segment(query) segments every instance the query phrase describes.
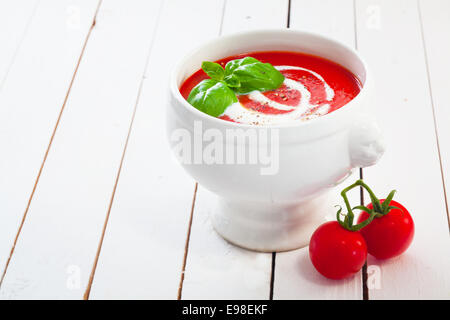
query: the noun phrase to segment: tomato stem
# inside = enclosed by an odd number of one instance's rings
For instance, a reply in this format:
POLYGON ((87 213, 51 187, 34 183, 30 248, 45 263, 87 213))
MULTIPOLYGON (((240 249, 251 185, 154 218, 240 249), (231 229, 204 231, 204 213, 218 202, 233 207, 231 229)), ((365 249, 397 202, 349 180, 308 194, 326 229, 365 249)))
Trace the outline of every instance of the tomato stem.
POLYGON ((377 217, 381 217, 387 214, 394 207, 389 205, 394 196, 396 191, 392 190, 382 204, 370 188, 363 180, 359 179, 356 182, 342 190, 341 195, 343 197, 347 211, 347 213, 345 216, 344 221, 341 220, 342 208, 339 209, 337 213, 337 220, 342 227, 350 231, 357 231, 371 223, 373 219, 377 217), (351 208, 347 195, 347 192, 358 186, 364 188, 369 194, 374 209, 370 209, 362 205, 351 208), (356 225, 353 225, 354 217, 353 209, 358 209, 366 212, 369 214, 369 218, 360 223, 356 225))

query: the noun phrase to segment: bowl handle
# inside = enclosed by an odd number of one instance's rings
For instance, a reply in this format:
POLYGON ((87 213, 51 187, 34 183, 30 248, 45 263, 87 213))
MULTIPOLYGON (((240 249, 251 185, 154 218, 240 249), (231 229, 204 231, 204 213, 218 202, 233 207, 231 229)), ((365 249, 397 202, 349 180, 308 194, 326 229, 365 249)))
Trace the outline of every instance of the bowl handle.
POLYGON ((382 133, 375 119, 371 116, 367 114, 362 114, 355 121, 350 131, 349 142, 349 147, 352 167, 367 167, 376 164, 384 153, 385 149, 385 144, 382 133))

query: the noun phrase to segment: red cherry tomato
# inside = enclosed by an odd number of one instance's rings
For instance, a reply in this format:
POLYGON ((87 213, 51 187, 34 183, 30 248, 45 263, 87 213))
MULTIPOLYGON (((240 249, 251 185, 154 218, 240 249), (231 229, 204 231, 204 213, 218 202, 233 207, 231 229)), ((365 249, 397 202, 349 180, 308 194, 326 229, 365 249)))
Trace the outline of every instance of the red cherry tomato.
MULTIPOLYGON (((367 243, 368 253, 379 259, 388 259, 400 255, 408 248, 412 241, 414 236, 414 223, 410 214, 401 204, 395 201, 391 201, 389 206, 394 206, 400 209, 392 209, 385 215, 379 218, 375 217, 371 223, 360 230, 361 233, 367 243)), ((365 212, 363 211, 358 218, 358 223, 359 223, 365 220, 370 216, 365 212)), ((372 210, 373 208, 372 202, 367 207, 372 210)), ((383 203, 384 199, 380 199, 380 203, 383 203)))
POLYGON ((358 231, 350 231, 345 229, 336 221, 331 221, 323 224, 314 232, 311 238, 309 248, 310 258, 317 271, 327 278, 334 279, 342 279, 350 276, 359 271, 364 264, 367 256, 367 247, 364 239, 358 231))

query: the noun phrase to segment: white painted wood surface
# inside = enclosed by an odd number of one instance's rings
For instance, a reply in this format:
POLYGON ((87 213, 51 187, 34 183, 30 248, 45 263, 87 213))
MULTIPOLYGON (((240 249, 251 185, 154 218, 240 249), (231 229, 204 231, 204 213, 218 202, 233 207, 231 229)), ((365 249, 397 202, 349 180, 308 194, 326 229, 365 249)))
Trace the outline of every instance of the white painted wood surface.
POLYGON ((6 30, 0 33, 0 43, 2 43, 2 49, 0 53, 0 90, 6 80, 9 71, 14 63, 16 55, 19 51, 23 41, 28 32, 29 28, 37 9, 39 2, 38 0, 31 1, 25 0, 20 0, 18 1, 10 2, 4 1, 0 2, 0 30, 6 30))
POLYGON ((74 17, 68 14, 68 8, 74 4, 70 1, 51 0, 26 5, 21 1, 2 2, 0 11, 2 48, 0 55, 1 61, 0 78, 2 82, 0 88, 0 220, 0 272, 2 274, 23 216, 27 209, 28 201, 32 192, 59 114, 62 107, 88 31, 91 26, 97 3, 89 0, 79 1, 74 8, 78 8, 78 14, 74 17), (22 9, 24 17, 18 18, 22 9), (7 40, 8 44, 3 47, 3 42, 7 40))
MULTIPOLYGON (((450 30, 450 1, 438 0, 425 1, 421 0, 419 4, 423 29, 423 39, 426 46, 426 55, 429 74, 430 86, 430 91, 432 100, 440 151, 442 169, 443 177, 447 192, 450 192, 450 106, 450 64, 449 60, 450 54, 450 41, 446 41, 442 36, 442 30, 450 30)), ((447 201, 447 216, 449 217, 449 206, 447 201)))
MULTIPOLYGON (((284 27, 288 20, 288 1, 193 0, 134 1, 102 0, 94 28, 89 35, 98 1, 75 0, 10 1, 0 2, 0 148, 0 272, 6 264, 23 216, 27 215, 0 290, 0 298, 104 298, 173 299, 178 297, 183 265, 185 269, 182 299, 230 298, 241 299, 269 299, 272 256, 239 249, 227 243, 213 232, 208 217, 213 208, 214 196, 200 186, 195 194, 195 184, 172 159, 165 140, 165 115, 167 72, 176 60, 195 45, 219 34, 248 29, 284 27), (66 105, 46 159, 45 155, 61 110, 66 105), (42 173, 38 180, 39 169, 44 162, 42 173)), ((291 0, 290 27, 318 32, 359 48, 374 72, 378 90, 377 112, 389 141, 389 149, 379 165, 364 171, 364 176, 380 195, 394 187, 399 190, 397 197, 409 208, 416 222, 416 237, 410 250, 403 256, 390 262, 369 261, 369 299, 420 298, 450 298, 450 242, 443 182, 450 181, 450 134, 447 124, 449 120, 450 46, 443 33, 450 28, 450 6, 447 0, 416 1, 408 0, 381 1, 377 0, 291 0)), ((304 249, 276 255, 273 299, 362 299, 363 286, 360 275, 345 281, 328 281, 315 272, 304 249)), ((355 192, 351 198, 356 204, 360 196, 355 192)), ((356 171, 349 182, 360 176, 356 171)))
POLYGON ((276 1, 270 0, 248 0, 244 1, 238 0, 226 0, 224 9, 224 13, 221 31, 225 34, 247 30, 261 29, 278 28, 286 27, 287 21, 289 0, 280 0, 276 1))
POLYGON ((186 237, 194 192, 195 183, 181 168, 172 157, 166 141, 165 122, 165 110, 169 70, 177 60, 191 48, 206 38, 215 37, 219 32, 224 2, 205 0, 188 2, 183 0, 165 2, 160 20, 143 87, 130 140, 115 199, 90 298, 177 299, 185 248, 186 237), (168 39, 178 39, 176 42, 168 39))
POLYGON ((159 2, 140 0, 130 5, 118 0, 103 2, 96 18, 96 24, 89 38, 91 42, 84 53, 66 106, 36 191, 32 201, 24 227, 5 277, 0 294, 9 298, 81 298, 86 287, 113 189, 148 54, 159 6, 159 2))
MULTIPOLYGON (((201 299, 207 296, 213 299, 269 299, 272 261, 272 253, 256 253, 233 246, 216 234, 210 222, 209 217, 215 208, 216 196, 203 188, 199 187, 194 208, 188 255, 182 294, 182 299, 201 299)), ((258 0, 246 1, 244 6, 240 0, 228 0, 225 7, 222 30, 223 34, 240 31, 261 28, 286 28, 288 6, 288 1, 262 1, 258 0)))
MULTIPOLYGON (((362 276, 361 271, 352 278, 339 281, 332 281, 324 278, 316 272, 309 259, 309 247, 276 255, 276 262, 274 288, 274 299, 362 299, 362 276)), ((290 28, 320 33, 335 39, 353 47, 355 36, 353 13, 353 0, 340 1, 326 0, 313 1, 303 0, 295 0, 291 2, 290 28)), ((326 218, 334 220, 336 210, 332 205, 340 205, 344 207, 343 201, 339 194, 343 186, 339 185, 330 194, 330 208, 326 218)), ((359 204, 359 190, 355 190, 349 194, 350 201, 355 204, 359 204)), ((342 185, 347 185, 359 179, 359 170, 355 171, 342 185)))
POLYGON ((416 226, 415 239, 407 252, 396 260, 383 262, 370 258, 368 263, 373 273, 369 295, 371 299, 411 299, 450 298, 450 252, 450 242, 445 203, 427 74, 418 7, 406 0, 386 1, 356 1, 358 34, 358 47, 373 69, 377 91, 377 103, 376 112, 388 142, 388 147, 384 156, 376 166, 364 170, 365 179, 369 182, 377 194, 384 197, 394 188, 399 191, 395 198, 406 206, 412 215, 416 226))

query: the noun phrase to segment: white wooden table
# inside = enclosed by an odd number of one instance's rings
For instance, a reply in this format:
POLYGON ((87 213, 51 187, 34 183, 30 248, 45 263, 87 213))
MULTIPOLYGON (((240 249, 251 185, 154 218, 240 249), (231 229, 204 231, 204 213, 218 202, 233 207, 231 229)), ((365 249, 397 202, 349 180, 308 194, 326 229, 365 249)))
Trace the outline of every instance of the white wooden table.
MULTIPOLYGON (((3 275, 0 290, 1 299, 41 298, 78 299, 130 298, 149 299, 350 299, 450 299, 450 249, 448 213, 450 178, 450 1, 446 0, 167 0, 102 0, 5 0, 0 2, 0 269, 3 275), (367 60, 374 73, 377 86, 377 115, 389 141, 388 150, 379 164, 362 172, 364 177, 381 196, 394 188, 398 189, 397 199, 408 207, 416 223, 415 241, 405 255, 387 263, 368 258, 368 267, 352 279, 341 281, 328 281, 316 272, 309 261, 307 248, 275 255, 250 252, 230 245, 213 232, 208 217, 215 198, 198 185, 173 161, 165 140, 165 109, 168 72, 178 58, 195 45, 218 35, 247 29, 287 27, 322 33, 356 47, 367 60)), ((360 176, 358 171, 348 182, 360 176)))

